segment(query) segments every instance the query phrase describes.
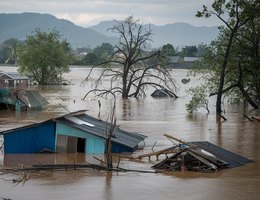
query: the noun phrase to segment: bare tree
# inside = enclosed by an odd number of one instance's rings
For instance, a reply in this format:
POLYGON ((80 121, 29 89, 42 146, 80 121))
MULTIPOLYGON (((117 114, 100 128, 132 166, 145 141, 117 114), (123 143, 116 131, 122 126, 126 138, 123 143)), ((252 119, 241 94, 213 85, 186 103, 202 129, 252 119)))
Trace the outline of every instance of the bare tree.
POLYGON ((124 98, 144 96, 146 95, 145 91, 148 86, 164 90, 173 97, 177 97, 175 94, 175 86, 174 81, 171 76, 170 69, 163 65, 163 60, 160 51, 150 52, 145 51, 147 42, 151 41, 152 32, 150 26, 144 26, 138 23, 139 21, 130 16, 124 21, 116 21, 116 24, 111 28, 109 30, 119 35, 119 40, 117 45, 115 45, 115 50, 111 57, 107 61, 94 66, 91 69, 85 80, 86 81, 92 80, 94 88, 86 94, 84 98, 90 93, 97 92, 99 96, 106 96, 110 94, 114 95, 119 94, 124 98), (93 75, 93 69, 98 68, 99 67, 103 67, 97 79, 92 79, 93 75), (102 86, 103 79, 109 79, 110 83, 102 86))

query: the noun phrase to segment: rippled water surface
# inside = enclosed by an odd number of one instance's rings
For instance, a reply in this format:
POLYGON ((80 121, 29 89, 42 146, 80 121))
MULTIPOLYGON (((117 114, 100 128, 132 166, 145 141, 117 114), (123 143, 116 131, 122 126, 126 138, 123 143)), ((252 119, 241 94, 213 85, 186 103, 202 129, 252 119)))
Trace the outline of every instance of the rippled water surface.
MULTIPOLYGON (((208 116, 205 111, 201 110, 191 115, 184 108, 189 98, 185 94, 185 90, 191 86, 198 84, 197 80, 191 79, 191 82, 185 85, 181 83, 181 79, 186 77, 186 70, 176 70, 173 74, 179 89, 176 93, 181 97, 177 99, 155 99, 149 96, 154 90, 148 90, 146 99, 130 99, 126 100, 116 99, 117 123, 123 128, 129 131, 138 132, 149 136, 145 141, 145 148, 134 153, 136 155, 150 152, 155 142, 154 150, 159 150, 168 147, 173 144, 162 135, 166 133, 187 141, 208 141, 241 155, 255 160, 255 162, 239 168, 223 170, 215 173, 207 174, 188 172, 177 172, 166 174, 156 174, 131 172, 125 173, 112 173, 89 170, 47 171, 34 174, 28 174, 29 178, 25 183, 13 184, 12 179, 17 179, 16 175, 6 174, 0 176, 0 198, 21 199, 60 199, 108 199, 119 200, 136 199, 140 200, 195 199, 203 200, 216 199, 232 199, 237 200, 252 199, 256 200, 260 198, 260 123, 250 121, 243 116, 243 106, 225 106, 227 122, 217 123, 214 112, 214 106, 211 106, 211 112, 208 116)), ((110 99, 97 98, 93 95, 83 100, 84 95, 91 85, 81 83, 89 69, 74 67, 65 77, 74 84, 69 86, 57 86, 41 87, 33 86, 51 103, 42 111, 32 111, 17 113, 13 111, 0 111, 0 127, 1 131, 41 121, 65 114, 69 111, 73 111, 85 109, 87 114, 97 116, 99 112, 97 100, 101 100, 101 117, 106 121, 114 101, 110 99)), ((4 155, 0 153, 0 167, 13 167, 21 164, 28 165, 42 163, 83 163, 87 162, 98 163, 92 155, 76 154, 4 155)), ((121 167, 132 169, 150 170, 150 166, 157 162, 154 157, 150 163, 147 158, 139 162, 134 162, 123 158, 120 163, 121 167)), ((0 67, 4 71, 16 71, 16 67, 0 67)), ((248 115, 260 115, 259 111, 248 112, 248 115)), ((104 155, 94 155, 102 159, 104 155)), ((214 98, 210 103, 214 104, 214 98)), ((113 161, 117 163, 117 157, 113 161)), ((160 159, 165 158, 161 155, 160 159)))

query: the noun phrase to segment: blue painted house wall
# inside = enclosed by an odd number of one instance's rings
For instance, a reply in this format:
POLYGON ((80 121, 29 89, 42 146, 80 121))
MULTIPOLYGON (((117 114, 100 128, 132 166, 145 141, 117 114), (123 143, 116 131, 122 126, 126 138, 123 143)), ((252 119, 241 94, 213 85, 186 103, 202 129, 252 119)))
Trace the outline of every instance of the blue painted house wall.
MULTIPOLYGON (((57 141, 57 137, 58 135, 62 135, 71 136, 79 138, 84 138, 86 139, 85 148, 85 153, 105 153, 105 147, 106 143, 105 139, 86 132, 66 125, 61 123, 57 123, 56 128, 56 143, 57 141)), ((119 144, 114 142, 112 142, 112 152, 115 153, 129 152, 133 152, 135 149, 130 148, 119 144)))
POLYGON ((85 153, 104 153, 105 149, 105 139, 83 131, 66 125, 65 124, 57 123, 56 128, 56 136, 60 135, 64 135, 69 136, 80 138, 84 138, 86 139, 85 148, 85 153))
POLYGON ((48 121, 38 124, 33 125, 25 128, 19 128, 4 134, 4 140, 5 144, 4 146, 4 150, 6 154, 23 153, 23 154, 30 153, 39 153, 40 151, 44 149, 48 149, 54 151, 55 151, 55 123, 52 121, 48 121))

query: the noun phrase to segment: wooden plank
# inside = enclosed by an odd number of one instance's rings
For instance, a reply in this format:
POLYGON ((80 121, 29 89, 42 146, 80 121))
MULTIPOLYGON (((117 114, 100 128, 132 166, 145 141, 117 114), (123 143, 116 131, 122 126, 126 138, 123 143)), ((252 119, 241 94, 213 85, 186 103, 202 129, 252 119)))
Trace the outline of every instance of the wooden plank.
POLYGON ((172 147, 171 147, 161 150, 145 154, 144 154, 137 156, 137 160, 138 159, 145 157, 158 156, 162 154, 176 153, 178 150, 176 148, 179 146, 174 146, 172 147))
POLYGON ((184 144, 190 147, 196 147, 196 146, 188 142, 186 142, 177 138, 174 137, 168 134, 164 134, 165 137, 172 139, 179 142, 180 143, 184 144))

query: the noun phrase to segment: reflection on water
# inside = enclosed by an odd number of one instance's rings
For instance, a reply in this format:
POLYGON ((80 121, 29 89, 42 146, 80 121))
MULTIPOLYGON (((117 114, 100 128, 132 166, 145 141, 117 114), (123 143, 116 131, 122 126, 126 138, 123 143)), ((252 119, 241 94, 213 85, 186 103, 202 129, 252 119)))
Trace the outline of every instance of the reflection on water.
MULTIPOLYGON (((4 181, 14 177, 10 175, 1 176, 0 185, 0 197, 15 199, 60 199, 113 199, 117 200, 126 199, 148 199, 152 200, 163 199, 246 199, 260 199, 260 135, 260 123, 250 121, 243 117, 242 106, 225 107, 226 112, 225 116, 228 120, 224 122, 217 122, 214 112, 214 99, 211 100, 211 113, 207 114, 203 109, 193 114, 186 113, 185 104, 189 99, 185 94, 185 89, 199 83, 193 79, 187 84, 182 84, 181 79, 186 76, 186 70, 176 70, 174 76, 179 87, 179 99, 167 98, 157 99, 150 97, 152 89, 147 91, 147 97, 143 99, 116 99, 116 112, 118 124, 123 128, 130 131, 143 133, 147 136, 145 148, 134 153, 134 155, 150 152, 155 142, 154 150, 159 150, 173 144, 163 136, 164 133, 171 134, 178 138, 188 141, 205 140, 257 161, 240 168, 225 170, 211 174, 192 173, 194 172, 159 174, 125 173, 111 173, 87 170, 49 171, 30 175, 31 179, 23 185, 14 186, 9 182, 4 181)), ((101 104, 101 118, 106 120, 113 105, 113 99, 96 98, 93 94, 82 101, 82 97, 91 86, 87 84, 83 85, 81 83, 89 69, 85 68, 72 68, 71 72, 65 76, 74 84, 69 86, 54 86, 44 87, 34 86, 50 103, 45 110, 16 113, 12 111, 0 111, 0 130, 5 130, 45 120, 65 114, 69 111, 86 109, 88 114, 98 117, 100 100, 101 104)), ((98 160, 93 159, 93 155, 73 154, 4 155, 0 153, 0 165, 15 166, 21 163, 25 165, 44 163, 84 163, 89 162, 97 164, 98 160)), ((133 162, 126 159, 121 159, 120 166, 126 168, 147 170, 156 160, 149 162, 145 159, 139 162, 133 162)), ((0 71, 8 69, 0 66, 0 71)), ((104 155, 95 155, 102 159, 104 155)), ((258 110, 253 114, 260 114, 258 110)), ((17 68, 10 68, 11 71, 17 68)))

